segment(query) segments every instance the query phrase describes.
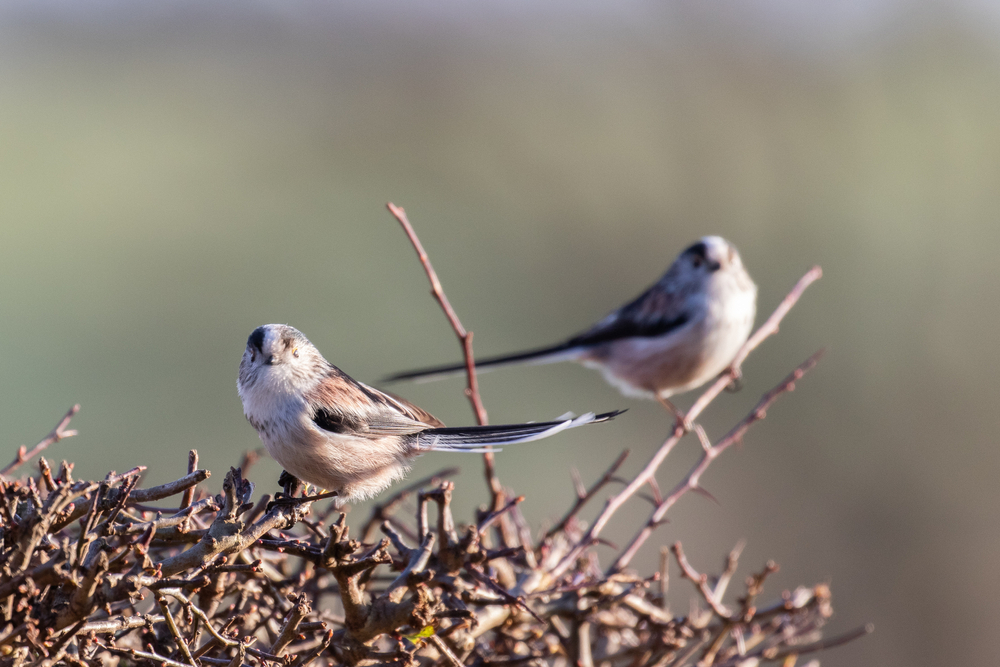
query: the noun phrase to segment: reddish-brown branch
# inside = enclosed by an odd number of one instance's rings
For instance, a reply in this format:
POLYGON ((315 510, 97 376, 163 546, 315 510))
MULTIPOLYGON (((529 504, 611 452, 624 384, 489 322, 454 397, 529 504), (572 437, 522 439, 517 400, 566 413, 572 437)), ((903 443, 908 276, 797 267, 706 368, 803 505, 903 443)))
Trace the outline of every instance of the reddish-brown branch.
POLYGON ((553 571, 553 576, 558 577, 565 573, 590 545, 596 542, 601 531, 607 524, 613 514, 654 477, 657 470, 667 456, 686 433, 684 423, 692 424, 705 408, 737 377, 739 365, 761 342, 778 331, 778 326, 782 319, 798 300, 805 289, 822 275, 820 267, 815 266, 800 279, 767 320, 748 340, 736 355, 730 371, 721 375, 697 400, 687 413, 684 422, 678 421, 671 436, 665 441, 647 464, 623 490, 608 500, 604 508, 581 539, 563 558, 553 571))
MULTIPOLYGON (((472 346, 473 333, 465 329, 446 296, 440 281, 416 233, 408 219, 404 209, 389 202, 386 207, 402 226, 415 250, 431 284, 432 294, 440 305, 462 345, 467 375, 467 386, 465 393, 470 401, 478 424, 483 425, 488 424, 488 417, 480 395, 472 346)), ((492 510, 496 511, 503 506, 503 489, 496 475, 494 456, 492 452, 484 452, 485 475, 492 494, 492 510)))
POLYGON ((498 519, 517 505, 525 500, 525 496, 519 496, 514 498, 498 510, 491 512, 480 521, 477 527, 477 531, 481 536, 484 531, 498 519))
POLYGON ((29 451, 23 445, 19 448, 14 460, 0 471, 0 476, 6 476, 31 459, 39 454, 49 446, 58 442, 63 439, 79 434, 76 430, 66 430, 72 418, 80 410, 80 405, 76 404, 69 410, 52 431, 29 451))
POLYGON ((727 557, 725 567, 722 573, 717 580, 713 593, 716 599, 720 599, 723 597, 732 577, 735 573, 738 565, 738 561, 741 554, 746 545, 745 541, 740 540, 727 557))
POLYGON ((431 284, 432 294, 439 303, 453 329, 463 346, 468 382, 466 393, 470 401, 479 425, 487 424, 487 415, 480 397, 472 347, 473 333, 464 328, 444 292, 443 288, 426 252, 407 217, 404 209, 389 202, 386 207, 400 223, 414 248, 431 284))

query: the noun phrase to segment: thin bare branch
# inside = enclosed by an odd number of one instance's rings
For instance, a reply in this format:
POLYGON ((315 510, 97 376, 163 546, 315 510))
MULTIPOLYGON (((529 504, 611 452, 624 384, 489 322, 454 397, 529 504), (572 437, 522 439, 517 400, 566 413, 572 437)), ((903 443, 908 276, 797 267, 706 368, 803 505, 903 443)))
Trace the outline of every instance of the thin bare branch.
MULTIPOLYGON (((465 329, 446 296, 440 281, 414 229, 408 219, 404 209, 389 202, 386 207, 402 226, 415 250, 431 284, 432 294, 440 305, 462 345, 467 375, 467 386, 465 393, 471 404, 478 424, 483 425, 488 424, 488 417, 480 395, 472 345, 473 333, 465 329)), ((484 452, 484 462, 486 479, 492 493, 492 510, 496 511, 503 505, 504 499, 503 489, 495 473, 495 460, 492 452, 484 452)))
POLYGON ((307 615, 312 611, 309 603, 304 595, 295 600, 295 605, 288 614, 278 636, 275 640, 271 647, 271 653, 275 655, 280 656, 284 653, 285 649, 294 639, 300 625, 307 615))
POLYGON ((48 435, 40 441, 29 451, 23 445, 19 448, 14 460, 0 471, 0 477, 5 477, 29 460, 38 455, 48 447, 66 438, 76 436, 79 432, 75 430, 66 430, 72 418, 80 409, 80 405, 76 404, 70 409, 48 435))
POLYGON ((442 638, 436 635, 429 637, 430 641, 444 657, 448 663, 453 667, 463 667, 463 663, 459 659, 447 645, 442 638))
POLYGON ((845 644, 874 632, 874 624, 870 623, 834 637, 799 646, 775 653, 773 657, 768 656, 768 659, 779 659, 794 655, 801 655, 824 650, 845 644))
POLYGON ((388 520, 394 511, 408 498, 414 493, 427 486, 436 486, 441 480, 457 475, 460 469, 452 467, 444 469, 410 484, 388 498, 385 502, 375 505, 372 509, 372 514, 362 529, 362 541, 370 542, 375 532, 384 521, 388 520))
POLYGON ((716 583, 713 593, 716 599, 722 599, 733 575, 734 575, 738 565, 739 558, 746 545, 746 541, 740 540, 727 556, 725 568, 716 583))
POLYGON ((212 474, 207 470, 195 470, 174 481, 157 486, 144 489, 137 489, 132 492, 129 503, 146 503, 164 499, 193 487, 209 478, 212 474))
POLYGON ((519 496, 514 498, 502 507, 490 513, 481 520, 477 527, 477 532, 481 535, 499 518, 525 500, 525 496, 519 496))
MULTIPOLYGON (((181 511, 189 506, 190 506, 193 501, 195 492, 195 486, 192 486, 184 491, 180 506, 181 511)), ((197 470, 199 457, 197 450, 193 449, 189 451, 188 460, 188 474, 192 474, 197 470)))

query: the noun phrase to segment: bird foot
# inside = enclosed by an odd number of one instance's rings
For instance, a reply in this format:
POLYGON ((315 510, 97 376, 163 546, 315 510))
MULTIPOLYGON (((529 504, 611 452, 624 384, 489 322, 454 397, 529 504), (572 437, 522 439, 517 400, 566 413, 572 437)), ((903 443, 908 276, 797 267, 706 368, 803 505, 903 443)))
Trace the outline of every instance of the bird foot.
POLYGON ((732 393, 740 391, 743 386, 743 374, 740 367, 732 367, 723 373, 724 374, 728 373, 731 378, 730 382, 726 387, 726 391, 732 393))
POLYGON ((686 432, 691 431, 693 427, 693 423, 689 420, 684 413, 666 398, 658 395, 657 398, 658 402, 673 415, 676 421, 675 426, 681 428, 686 432))
POLYGON ((332 491, 310 496, 293 497, 283 493, 277 493, 274 498, 267 506, 267 512, 276 506, 296 506, 338 496, 340 492, 332 491))
POLYGON ((278 479, 278 483, 282 488, 284 493, 275 495, 275 499, 282 495, 289 497, 294 496, 296 491, 302 486, 302 482, 292 474, 284 470, 283 470, 278 479))

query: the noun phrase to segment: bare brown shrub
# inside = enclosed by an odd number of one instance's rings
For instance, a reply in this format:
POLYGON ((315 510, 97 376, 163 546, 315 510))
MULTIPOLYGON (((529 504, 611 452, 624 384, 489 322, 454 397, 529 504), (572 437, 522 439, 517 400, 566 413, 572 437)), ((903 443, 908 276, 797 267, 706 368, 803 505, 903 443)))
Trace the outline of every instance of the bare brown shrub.
MULTIPOLYGON (((96 481, 75 481, 66 461, 55 471, 40 457, 38 475, 12 479, 11 473, 55 442, 76 433, 66 429, 78 405, 30 453, 22 447, 0 477, 0 665, 148 664, 169 666, 349 664, 444 665, 755 665, 768 660, 791 666, 798 656, 839 644, 871 631, 870 625, 838 638, 823 639, 820 630, 831 613, 830 590, 823 584, 786 591, 769 603, 757 603, 773 563, 746 577, 744 593, 727 601, 726 594, 738 567, 739 545, 715 577, 698 572, 687 560, 679 541, 670 548, 684 578, 690 579, 701 602, 679 617, 666 606, 668 550, 663 548, 660 571, 645 576, 629 570, 629 563, 679 498, 699 488, 700 475, 818 361, 819 353, 799 365, 723 438, 712 444, 695 419, 738 374, 741 361, 769 335, 820 271, 810 270, 743 348, 729 371, 706 389, 644 468, 630 481, 615 477, 628 452, 623 452, 588 489, 577 479, 577 500, 551 529, 536 538, 517 510, 521 497, 512 497, 498 481, 490 454, 485 456, 485 475, 492 498, 489 508, 461 511, 471 522, 455 524, 450 469, 406 487, 377 506, 351 539, 346 518, 314 495, 276 502, 267 494, 254 501, 254 485, 245 478, 257 454, 252 453, 226 475, 220 496, 208 495, 198 487, 210 474, 197 468, 197 452, 189 453, 188 475, 165 485, 138 489, 142 467, 96 481), (604 569, 593 549, 609 519, 646 486, 652 491, 653 507, 645 524, 604 569), (701 459, 675 488, 663 495, 654 477, 660 464, 687 433, 695 432, 703 448, 701 459), (615 480, 625 482, 589 526, 576 518, 581 508, 615 480), (416 500, 416 515, 407 518, 399 512, 407 500, 416 500)), ((468 395, 480 424, 486 420, 472 365, 472 334, 462 327, 402 209, 389 205, 417 250, 438 299, 463 344, 469 371, 468 395)))

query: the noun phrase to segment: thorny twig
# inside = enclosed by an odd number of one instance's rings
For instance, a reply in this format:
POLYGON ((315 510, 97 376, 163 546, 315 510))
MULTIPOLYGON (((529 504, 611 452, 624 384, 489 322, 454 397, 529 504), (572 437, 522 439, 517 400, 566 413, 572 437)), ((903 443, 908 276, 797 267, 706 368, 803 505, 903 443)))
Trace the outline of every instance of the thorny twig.
POLYGON ((781 394, 794 390, 795 384, 807 372, 815 366, 823 354, 821 349, 800 365, 778 385, 762 397, 755 408, 735 427, 715 445, 704 451, 699 460, 685 478, 664 498, 657 504, 646 523, 616 559, 609 570, 617 571, 626 567, 642 545, 662 521, 666 513, 687 491, 699 489, 700 478, 712 461, 734 444, 740 441, 745 432, 754 422, 764 418, 767 409, 781 394))
POLYGON ((404 209, 389 202, 386 207, 402 226, 415 250, 431 284, 432 294, 438 302, 463 346, 468 380, 466 394, 472 405, 477 421, 481 425, 485 425, 488 420, 479 392, 472 345, 472 332, 465 329, 446 296, 442 286, 426 252, 407 217, 404 209))

